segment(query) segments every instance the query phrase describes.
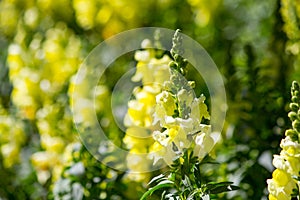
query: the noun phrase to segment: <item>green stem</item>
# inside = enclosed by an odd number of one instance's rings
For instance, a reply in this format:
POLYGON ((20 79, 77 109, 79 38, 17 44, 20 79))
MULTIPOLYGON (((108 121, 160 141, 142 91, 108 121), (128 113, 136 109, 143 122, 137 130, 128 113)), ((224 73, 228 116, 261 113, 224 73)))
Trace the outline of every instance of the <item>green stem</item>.
POLYGON ((181 195, 183 194, 180 194, 180 198, 181 200, 185 200, 185 198, 181 195))

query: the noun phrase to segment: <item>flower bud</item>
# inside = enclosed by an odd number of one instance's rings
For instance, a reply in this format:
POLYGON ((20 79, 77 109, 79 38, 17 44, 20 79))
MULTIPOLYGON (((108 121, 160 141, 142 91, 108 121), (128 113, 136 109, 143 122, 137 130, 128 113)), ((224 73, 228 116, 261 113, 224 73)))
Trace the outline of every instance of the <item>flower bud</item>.
POLYGON ((297 132, 293 131, 295 130, 289 129, 285 131, 285 136, 291 136, 295 134, 297 132))
POLYGON ((177 54, 175 54, 174 57, 175 60, 178 60, 179 55, 177 54))
POLYGON ((300 132, 300 121, 299 120, 295 120, 292 124, 292 125, 297 132, 300 132))
POLYGON ((188 83, 191 88, 195 88, 195 81, 188 81, 188 83))
POLYGON ((297 113, 292 111, 288 113, 288 116, 292 122, 293 121, 296 120, 298 117, 297 113))
POLYGON ((144 39, 141 44, 141 47, 144 49, 148 48, 152 48, 152 44, 150 40, 148 39, 144 39))
POLYGON ((297 96, 293 96, 292 98, 292 102, 297 103, 299 102, 299 98, 297 96))
POLYGON ((180 72, 183 76, 186 75, 186 70, 182 68, 180 68, 180 72))
POLYGON ((292 87, 293 89, 299 91, 300 88, 298 82, 294 81, 293 80, 292 87))
POLYGON ((295 112, 297 112, 299 108, 297 103, 290 103, 290 109, 295 112))
POLYGON ((176 62, 172 61, 169 63, 169 67, 173 69, 177 69, 178 66, 176 62))
POLYGON ((181 61, 180 67, 184 69, 184 67, 185 69, 188 63, 187 59, 182 59, 182 63, 181 61))

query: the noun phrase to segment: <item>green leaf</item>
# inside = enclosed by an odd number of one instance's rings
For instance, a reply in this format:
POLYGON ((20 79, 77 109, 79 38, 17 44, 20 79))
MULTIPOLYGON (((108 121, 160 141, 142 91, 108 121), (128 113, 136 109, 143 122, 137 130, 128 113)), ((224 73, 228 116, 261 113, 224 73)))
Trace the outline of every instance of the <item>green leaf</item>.
POLYGON ((233 182, 221 182, 219 183, 208 183, 206 186, 207 191, 205 191, 209 194, 216 194, 220 193, 225 192, 236 190, 240 189, 238 188, 240 187, 232 185, 233 182))
POLYGON ((183 183, 185 187, 190 188, 192 188, 192 186, 189 178, 186 174, 185 177, 182 181, 182 183, 183 183))
POLYGON ((189 195, 187 198, 187 200, 193 200, 195 195, 198 194, 199 196, 203 194, 202 190, 199 188, 196 189, 190 194, 189 195))
POLYGON ((170 188, 174 186, 174 182, 169 180, 165 180, 163 181, 162 181, 157 185, 152 188, 151 188, 145 193, 144 194, 140 199, 141 200, 143 200, 147 198, 147 197, 152 195, 154 191, 155 192, 157 190, 164 188, 170 188))
POLYGON ((210 182, 206 184, 206 187, 209 189, 211 189, 218 186, 228 186, 234 183, 232 182, 218 182, 220 183, 216 182, 210 182))
POLYGON ((150 185, 155 182, 158 181, 165 179, 167 179, 164 174, 159 174, 161 175, 155 176, 153 179, 152 177, 151 181, 147 184, 150 185))

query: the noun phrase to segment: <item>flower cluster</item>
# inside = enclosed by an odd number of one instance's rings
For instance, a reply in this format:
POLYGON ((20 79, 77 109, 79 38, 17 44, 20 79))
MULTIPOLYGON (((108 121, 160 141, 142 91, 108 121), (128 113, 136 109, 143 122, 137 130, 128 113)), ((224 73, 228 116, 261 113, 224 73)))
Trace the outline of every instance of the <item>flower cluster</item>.
POLYGON ((290 103, 290 107, 291 111, 288 115, 292 122, 293 129, 290 129, 285 132, 286 137, 282 140, 280 146, 282 149, 279 155, 274 155, 273 164, 276 168, 273 173, 272 178, 267 180, 270 200, 285 200, 291 199, 291 197, 295 195, 299 197, 299 188, 297 192, 297 189, 300 185, 300 122, 300 88, 298 82, 293 82, 291 90, 292 99, 292 103, 290 103))
POLYGON ((74 141, 74 137, 72 115, 68 106, 68 96, 64 94, 67 90, 70 78, 76 71, 81 60, 81 43, 78 37, 61 22, 56 24, 53 28, 48 29, 44 37, 38 31, 29 41, 29 36, 24 31, 25 25, 19 24, 15 38, 15 42, 9 46, 8 50, 7 63, 9 70, 9 77, 12 83, 13 87, 11 98, 14 106, 18 111, 18 117, 22 120, 28 120, 33 122, 40 136, 40 143, 41 151, 35 152, 31 157, 31 161, 37 171, 38 180, 44 184, 53 174, 56 178, 61 171, 63 160, 62 154, 65 149, 67 143, 74 141), (29 43, 28 47, 24 42, 24 38, 28 38, 29 43))
MULTIPOLYGON (((181 41, 176 33, 173 40, 173 47, 171 51, 173 60, 166 54, 159 59, 155 58, 155 52, 152 48, 136 52, 135 59, 138 60, 136 73, 131 80, 136 81, 142 81, 142 87, 136 87, 133 93, 135 98, 128 103, 128 111, 124 121, 126 126, 128 127, 123 141, 131 151, 128 157, 128 168, 135 171, 145 171, 153 164, 158 164, 161 159, 167 164, 171 165, 173 161, 182 156, 187 149, 192 149, 196 157, 201 160, 212 148, 214 144, 214 140, 210 135, 210 126, 202 123, 204 118, 208 120, 210 117, 205 102, 205 97, 202 95, 197 99, 193 91, 194 81, 187 81, 183 75, 186 70, 187 61, 181 58, 178 53, 181 52, 180 45, 181 41), (140 163, 145 153, 149 154, 149 162, 140 163)), ((151 47, 150 42, 146 39, 141 46, 147 48, 151 47)))
POLYGON ((194 150, 194 155, 201 160, 209 152, 210 152, 214 144, 214 140, 210 135, 210 126, 201 123, 203 118, 208 119, 210 118, 205 102, 205 98, 202 94, 198 99, 194 94, 193 89, 195 82, 186 80, 184 76, 183 76, 186 72, 187 61, 179 55, 183 53, 182 44, 182 39, 177 30, 173 38, 173 44, 171 52, 173 59, 169 64, 171 76, 169 80, 165 80, 163 84, 162 90, 156 97, 156 103, 154 115, 154 124, 158 123, 161 129, 153 132, 154 143, 152 156, 154 160, 154 165, 159 159, 163 159, 166 164, 171 165, 173 161, 182 156, 186 150, 190 148, 194 150))
POLYGON ((209 134, 210 130, 210 125, 202 124, 201 122, 203 118, 209 119, 209 115, 206 104, 204 102, 205 98, 202 94, 199 98, 196 98, 192 88, 193 82, 188 82, 178 71, 172 70, 172 74, 170 80, 165 82, 161 93, 156 96, 156 103, 154 117, 154 123, 158 123, 162 130, 153 132, 153 137, 155 141, 153 148, 153 152, 154 164, 160 159, 164 159, 165 162, 170 165, 177 158, 183 155, 184 151, 191 147, 194 148, 194 155, 201 159, 212 149, 214 142, 212 138, 209 134))
MULTIPOLYGON (((20 154, 24 145, 32 146, 30 160, 36 171, 39 182, 43 184, 50 180, 55 181, 65 166, 66 159, 63 155, 67 148, 71 148, 73 142, 77 141, 70 106, 73 106, 70 97, 75 83, 71 81, 81 62, 86 49, 90 50, 100 40, 123 30, 130 25, 134 27, 137 22, 131 19, 136 15, 140 14, 137 1, 125 3, 120 1, 92 0, 87 1, 77 0, 73 1, 67 0, 58 1, 40 0, 17 1, 3 0, 0 4, 0 34, 4 36, 5 44, 7 39, 7 56, 6 60, 9 71, 9 80, 12 85, 11 103, 16 112, 5 111, 1 116, 0 132, 4 134, 0 138, 0 147, 5 167, 11 167, 19 161, 20 154), (83 35, 87 33, 87 37, 80 38, 78 34, 83 35), (23 121, 28 121, 25 127, 23 121), (124 12, 115 12, 120 9, 124 12)), ((112 125, 113 117, 106 107, 110 94, 109 87, 106 83, 97 87, 96 96, 97 100, 96 109, 97 114, 101 113, 101 125, 117 139, 119 129, 112 125)), ((86 109, 94 104, 82 98, 80 108, 81 113, 76 117, 88 124, 90 116, 86 116, 86 109)), ((81 94, 73 94, 80 98, 81 94)))
POLYGON ((0 151, 3 156, 4 161, 3 162, 4 167, 9 168, 20 161, 20 152, 21 148, 25 143, 27 138, 25 133, 24 130, 24 126, 23 122, 14 118, 6 116, 1 116, 0 119, 0 151))

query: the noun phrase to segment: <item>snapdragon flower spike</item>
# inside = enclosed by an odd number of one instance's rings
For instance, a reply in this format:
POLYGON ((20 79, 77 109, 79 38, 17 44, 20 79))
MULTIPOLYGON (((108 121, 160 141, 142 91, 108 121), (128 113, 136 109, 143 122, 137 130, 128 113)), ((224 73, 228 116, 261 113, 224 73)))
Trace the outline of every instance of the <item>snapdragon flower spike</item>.
POLYGON ((292 129, 287 130, 285 133, 286 137, 281 141, 280 146, 282 149, 279 155, 274 155, 273 164, 277 169, 275 169, 272 175, 272 179, 267 179, 270 200, 288 200, 292 198, 297 196, 299 200, 300 174, 300 149, 299 136, 300 130, 299 126, 300 122, 300 107, 299 109, 300 101, 300 88, 298 82, 294 81, 291 88, 291 97, 292 95, 290 106, 291 110, 288 115, 292 122, 292 129))
POLYGON ((140 199, 144 200, 154 192, 158 190, 162 191, 161 199, 203 199, 209 198, 209 194, 214 194, 239 189, 230 182, 213 183, 203 184, 201 179, 200 166, 205 157, 212 149, 215 143, 210 133, 211 129, 210 125, 204 124, 203 119, 209 120, 210 116, 205 101, 204 94, 197 98, 193 90, 195 86, 195 82, 186 80, 184 76, 186 72, 187 61, 182 56, 184 52, 183 49, 182 37, 177 29, 174 35, 173 40, 173 46, 171 50, 172 60, 169 64, 169 70, 170 74, 169 79, 165 79, 162 85, 161 90, 155 97, 156 102, 153 114, 153 126, 159 129, 152 132, 154 143, 151 148, 149 153, 155 165, 160 160, 169 165, 170 169, 166 173, 153 178, 149 184, 157 184, 149 189, 140 199))
POLYGON ((152 151, 151 156, 154 160, 154 165, 158 160, 163 159, 169 166, 175 160, 182 156, 186 150, 194 151, 194 155, 201 160, 206 154, 210 152, 213 146, 214 142, 210 135, 210 126, 201 123, 203 118, 210 119, 206 104, 204 103, 205 98, 202 94, 198 99, 194 93, 193 88, 196 84, 192 81, 187 81, 184 76, 187 63, 187 61, 178 54, 183 54, 182 43, 182 39, 178 29, 175 33, 173 40, 173 46, 170 52, 174 59, 169 63, 171 78, 163 83, 162 91, 156 95, 156 104, 154 114, 154 124, 158 123, 162 130, 160 130, 153 132, 153 138, 155 141, 154 149, 152 151))

